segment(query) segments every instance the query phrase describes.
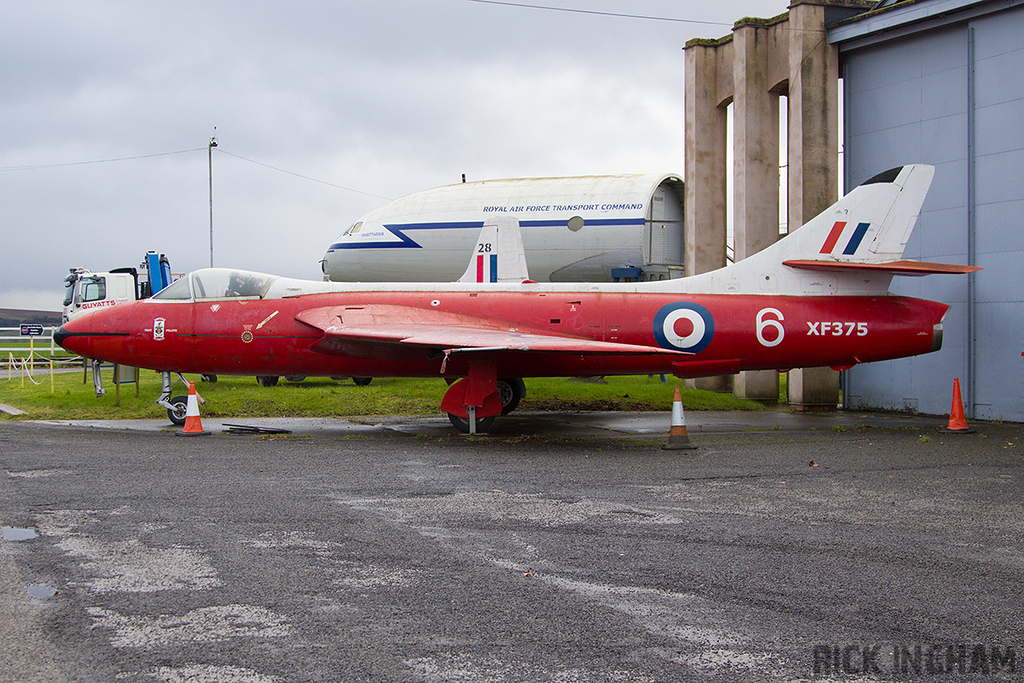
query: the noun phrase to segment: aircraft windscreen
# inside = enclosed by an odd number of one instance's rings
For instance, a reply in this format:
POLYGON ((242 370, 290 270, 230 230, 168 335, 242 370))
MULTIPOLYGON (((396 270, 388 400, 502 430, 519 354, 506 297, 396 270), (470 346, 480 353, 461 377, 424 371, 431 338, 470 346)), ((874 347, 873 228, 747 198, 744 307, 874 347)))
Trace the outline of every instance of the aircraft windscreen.
POLYGON ((196 271, 192 275, 195 299, 250 298, 263 297, 274 280, 274 276, 246 271, 219 268, 196 271))
POLYGON ((187 300, 191 298, 189 286, 189 279, 187 276, 180 278, 154 295, 152 299, 171 300, 187 300))

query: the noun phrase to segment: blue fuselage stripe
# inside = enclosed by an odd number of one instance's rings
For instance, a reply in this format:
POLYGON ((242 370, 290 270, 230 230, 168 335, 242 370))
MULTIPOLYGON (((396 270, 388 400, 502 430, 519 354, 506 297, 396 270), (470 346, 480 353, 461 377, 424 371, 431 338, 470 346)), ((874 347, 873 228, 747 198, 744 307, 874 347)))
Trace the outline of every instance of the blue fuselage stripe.
MULTIPOLYGON (((400 241, 346 242, 339 242, 331 245, 327 251, 358 249, 398 248, 423 248, 404 232, 414 230, 482 229, 485 221, 453 221, 451 222, 435 222, 396 224, 386 224, 382 226, 397 237, 400 241)), ((587 219, 583 222, 585 227, 603 227, 619 225, 626 226, 643 226, 646 221, 642 218, 615 218, 587 219)), ((566 227, 569 219, 556 219, 554 220, 520 220, 520 227, 566 227)))

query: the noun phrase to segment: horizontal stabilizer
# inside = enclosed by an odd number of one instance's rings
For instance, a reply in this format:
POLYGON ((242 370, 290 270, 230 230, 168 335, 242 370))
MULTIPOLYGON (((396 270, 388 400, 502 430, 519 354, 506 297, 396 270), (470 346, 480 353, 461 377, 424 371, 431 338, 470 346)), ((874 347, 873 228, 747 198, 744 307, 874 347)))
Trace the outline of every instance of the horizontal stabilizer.
POLYGON ((923 262, 911 260, 901 260, 877 263, 841 261, 795 259, 783 261, 784 265, 795 268, 818 271, 847 272, 854 271, 866 271, 908 276, 922 276, 932 274, 964 274, 974 272, 982 269, 981 267, 964 265, 923 262))

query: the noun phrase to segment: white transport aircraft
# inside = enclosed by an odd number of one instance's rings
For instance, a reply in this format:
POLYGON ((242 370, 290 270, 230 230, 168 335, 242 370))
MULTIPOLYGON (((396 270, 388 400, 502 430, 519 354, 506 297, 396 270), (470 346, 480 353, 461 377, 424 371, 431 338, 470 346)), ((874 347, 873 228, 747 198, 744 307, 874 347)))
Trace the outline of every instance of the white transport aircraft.
MULTIPOLYGON (((425 282, 449 282, 459 279, 484 222, 503 216, 518 220, 530 273, 537 282, 611 281, 615 279, 662 280, 683 276, 683 183, 676 174, 640 174, 632 175, 509 179, 462 183, 421 191, 386 203, 361 217, 330 246, 321 262, 325 280, 372 282, 414 281, 425 282)), ((501 273, 486 268, 480 274, 484 281, 500 281, 501 273)))

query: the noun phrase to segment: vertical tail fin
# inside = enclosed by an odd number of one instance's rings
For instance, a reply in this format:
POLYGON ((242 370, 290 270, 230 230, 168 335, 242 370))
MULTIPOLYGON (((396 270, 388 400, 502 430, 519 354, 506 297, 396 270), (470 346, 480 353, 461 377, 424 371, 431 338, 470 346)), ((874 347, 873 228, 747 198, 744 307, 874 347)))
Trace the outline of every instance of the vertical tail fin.
POLYGON ((799 249, 787 258, 810 259, 827 263, 872 263, 879 264, 901 259, 933 177, 934 167, 926 165, 908 165, 880 173, 857 187, 831 207, 797 230, 799 249))
POLYGON ((529 279, 525 254, 518 220, 512 217, 500 216, 488 220, 483 226, 466 270, 458 282, 468 283, 495 282, 520 282, 529 279))
POLYGON ((920 164, 900 167, 878 174, 856 188, 837 203, 805 225, 798 233, 804 233, 800 252, 787 257, 783 264, 796 268, 833 272, 870 271, 892 275, 960 274, 975 271, 977 267, 903 260, 902 256, 916 222, 934 174, 934 167, 920 164))
POLYGON ((881 295, 886 293, 893 275, 924 275, 934 273, 966 273, 979 269, 972 266, 927 263, 902 259, 903 253, 918 217, 934 173, 934 167, 926 165, 907 165, 878 174, 853 190, 830 207, 773 245, 729 267, 694 277, 702 290, 750 293, 781 292, 806 295, 848 294, 855 295, 881 295))

